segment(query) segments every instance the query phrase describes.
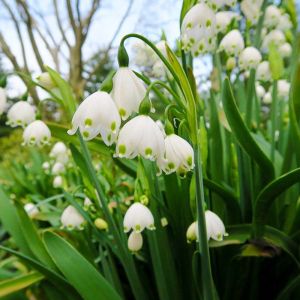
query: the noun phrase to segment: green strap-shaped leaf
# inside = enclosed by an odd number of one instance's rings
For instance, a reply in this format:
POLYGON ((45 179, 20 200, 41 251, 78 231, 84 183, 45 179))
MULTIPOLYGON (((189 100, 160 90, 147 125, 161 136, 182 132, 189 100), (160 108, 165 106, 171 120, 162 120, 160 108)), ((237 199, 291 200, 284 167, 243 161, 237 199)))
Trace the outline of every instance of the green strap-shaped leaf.
POLYGON ((300 275, 297 276, 287 284, 287 285, 280 293, 276 299, 279 300, 286 300, 291 299, 290 296, 290 295, 294 290, 300 286, 300 275))
POLYGON ((225 78, 223 86, 223 100, 224 110, 229 124, 238 142, 244 150, 257 164, 261 170, 261 174, 263 182, 263 184, 271 181, 274 177, 274 168, 271 162, 258 145, 253 138, 245 123, 244 123, 237 106, 233 95, 230 83, 228 78, 225 78))
POLYGON ((253 217, 254 233, 257 236, 261 235, 263 231, 263 227, 266 222, 268 213, 271 205, 276 199, 282 193, 296 183, 300 181, 300 168, 299 168, 292 171, 281 176, 275 180, 269 183, 259 194, 256 200, 255 204, 253 217))
POLYGON ((0 282, 0 297, 3 297, 28 287, 37 282, 41 281, 44 277, 43 275, 38 272, 34 271, 33 272, 13 278, 0 282))
POLYGON ((48 231, 44 233, 44 241, 49 253, 55 262, 57 266, 68 280, 84 299, 89 300, 99 299, 112 300, 122 299, 101 274, 72 246, 58 235, 48 231))

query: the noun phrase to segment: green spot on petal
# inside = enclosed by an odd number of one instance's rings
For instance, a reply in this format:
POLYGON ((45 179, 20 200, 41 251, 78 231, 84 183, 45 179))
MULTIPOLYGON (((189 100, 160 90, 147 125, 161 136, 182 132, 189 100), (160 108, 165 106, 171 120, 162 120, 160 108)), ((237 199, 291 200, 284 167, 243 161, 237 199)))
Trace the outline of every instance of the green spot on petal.
POLYGON ((119 153, 123 155, 126 153, 126 147, 123 143, 122 145, 119 145, 119 153))

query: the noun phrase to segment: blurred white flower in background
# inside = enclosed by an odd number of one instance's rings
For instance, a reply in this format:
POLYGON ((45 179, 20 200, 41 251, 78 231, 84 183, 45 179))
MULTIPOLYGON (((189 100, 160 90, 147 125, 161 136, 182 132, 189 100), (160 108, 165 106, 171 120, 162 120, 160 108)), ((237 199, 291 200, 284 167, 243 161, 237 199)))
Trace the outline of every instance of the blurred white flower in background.
POLYGON ((7 101, 6 92, 4 88, 0 87, 0 116, 3 113, 6 107, 7 101))
POLYGON ((36 217, 38 215, 39 211, 38 207, 35 204, 31 203, 26 203, 24 206, 24 208, 29 217, 32 218, 36 217))
POLYGON ((143 244, 143 238, 141 233, 139 232, 132 231, 129 236, 128 241, 128 249, 133 252, 137 252, 138 251, 142 248, 143 244))

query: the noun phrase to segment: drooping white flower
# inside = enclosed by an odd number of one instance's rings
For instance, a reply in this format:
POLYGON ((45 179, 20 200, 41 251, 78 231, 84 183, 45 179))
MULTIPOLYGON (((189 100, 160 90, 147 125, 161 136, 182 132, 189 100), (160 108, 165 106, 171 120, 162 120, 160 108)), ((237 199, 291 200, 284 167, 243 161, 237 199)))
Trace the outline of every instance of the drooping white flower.
POLYGON ((167 174, 169 174, 176 171, 180 173, 180 174, 184 174, 194 168, 194 153, 193 149, 189 143, 185 140, 179 136, 175 134, 169 134, 165 139, 165 156, 158 159, 157 163, 160 169, 164 171, 167 174))
POLYGON ((50 163, 46 161, 46 163, 45 161, 42 165, 42 168, 46 171, 47 169, 48 171, 50 167, 50 163))
POLYGON ((245 47, 243 38, 239 30, 234 29, 225 35, 221 41, 219 48, 220 50, 224 50, 228 56, 234 55, 238 55, 244 48, 245 47))
POLYGON ((270 31, 264 38, 262 42, 262 48, 264 51, 268 51, 271 44, 272 43, 273 43, 278 47, 283 44, 284 44, 286 40, 284 35, 282 31, 277 29, 273 29, 275 30, 270 31))
POLYGON ((154 218, 150 210, 144 205, 140 203, 136 202, 129 207, 129 208, 126 212, 123 222, 124 232, 128 232, 132 229, 133 231, 138 233, 143 231, 146 228, 150 230, 154 230, 155 229, 154 222, 154 218))
POLYGON ((262 58, 262 57, 259 51, 254 47, 248 47, 244 49, 239 56, 239 65, 242 70, 249 70, 253 68, 257 68, 257 67, 260 62, 262 58))
POLYGON ((53 187, 55 188, 59 188, 63 186, 63 180, 62 176, 58 176, 60 175, 56 176, 55 177, 53 181, 53 187))
POLYGON ((273 103, 272 102, 272 96, 270 92, 268 90, 267 94, 266 92, 263 98, 263 103, 268 105, 269 104, 273 103))
POLYGON ((139 155, 140 155, 147 159, 154 160, 158 158, 163 156, 165 151, 164 138, 162 133, 159 127, 149 116, 143 115, 139 115, 128 122, 121 128, 118 139, 116 147, 116 152, 115 156, 127 158, 131 159, 139 155))
POLYGON ((227 29, 230 24, 234 19, 239 20, 240 18, 238 14, 234 12, 230 11, 221 11, 216 13, 216 28, 217 32, 221 32, 224 33, 227 29))
POLYGON ((226 69, 229 71, 233 70, 236 66, 236 58, 234 57, 229 57, 226 62, 226 69))
POLYGON ((276 28, 282 31, 286 31, 291 29, 293 26, 293 25, 290 18, 289 14, 285 13, 280 16, 278 24, 276 28))
POLYGON ((155 55, 156 55, 152 49, 144 42, 140 40, 138 40, 133 44, 132 49, 134 53, 134 62, 137 66, 144 67, 152 67, 153 64, 155 59, 155 55))
POLYGON ((265 13, 264 21, 264 25, 269 28, 275 27, 279 22, 281 15, 281 13, 278 7, 274 5, 271 5, 267 6, 265 13))
POLYGON ((283 58, 288 57, 290 57, 292 53, 292 48, 290 44, 289 43, 285 43, 281 45, 278 49, 279 52, 283 58))
POLYGON ((261 8, 263 0, 243 0, 241 3, 241 9, 247 20, 253 25, 254 25, 257 23, 260 16, 261 10, 261 8))
POLYGON ((6 93, 4 88, 0 87, 0 116, 4 111, 6 106, 7 100, 6 93))
POLYGON ((256 70, 256 79, 259 80, 268 82, 272 80, 272 74, 270 69, 270 65, 268 61, 262 61, 258 66, 256 70))
POLYGON ((207 234, 207 238, 210 239, 210 238, 215 240, 218 241, 222 241, 224 236, 227 236, 228 234, 226 232, 224 224, 220 218, 216 214, 209 210, 207 210, 205 211, 205 215, 207 234))
POLYGON ((188 228, 186 234, 187 242, 190 243, 197 240, 197 236, 196 232, 198 231, 197 227, 198 225, 197 221, 193 222, 188 228))
POLYGON ((47 125, 43 122, 39 120, 36 120, 28 125, 25 129, 23 133, 23 138, 24 140, 23 145, 34 145, 41 146, 45 145, 50 143, 49 142, 51 137, 51 133, 47 125))
POLYGON ((194 6, 188 11, 183 20, 181 28, 181 35, 182 49, 186 51, 191 51, 192 55, 197 56, 201 54, 213 51, 215 49, 216 37, 217 30, 216 29, 216 18, 214 12, 207 5, 203 3, 199 3, 194 6))
MULTIPOLYGON (((153 63, 151 75, 155 77, 156 78, 161 78, 165 76, 168 72, 168 71, 164 64, 161 60, 156 54, 155 56, 154 63, 153 63)), ((166 45, 166 41, 162 40, 163 41, 159 41, 156 45, 157 49, 166 57, 167 57, 166 45)))
POLYGON ((58 163, 59 162, 63 164, 65 164, 68 162, 69 158, 68 148, 66 146, 63 142, 57 142, 52 148, 50 153, 50 157, 55 159, 58 163))
POLYGON ((115 102, 118 108, 120 114, 123 120, 126 120, 133 112, 138 112, 139 106, 144 97, 146 93, 146 89, 142 80, 136 76, 132 70, 127 67, 121 67, 116 73, 113 78, 113 88, 111 92, 111 96, 115 102))
POLYGON ((65 172, 65 168, 64 164, 61 163, 61 162, 57 162, 53 165, 52 169, 52 173, 53 175, 57 175, 65 172))
POLYGON ((141 233, 139 232, 134 232, 134 231, 130 233, 128 240, 128 249, 133 252, 137 252, 138 251, 142 248, 143 244, 143 238, 141 233))
POLYGON ((35 120, 35 108, 27 102, 23 101, 20 101, 16 103, 8 110, 7 117, 8 119, 7 124, 11 126, 12 127, 20 126, 24 127, 31 123, 35 120))
POLYGON ((287 99, 289 96, 290 88, 290 84, 287 80, 283 79, 285 80, 278 80, 277 85, 278 93, 278 97, 285 99, 287 99))
POLYGON ((103 140, 106 145, 110 145, 115 142, 117 136, 121 121, 117 108, 113 100, 109 94, 105 92, 100 92, 98 91, 89 96, 80 104, 75 113, 72 120, 72 129, 68 130, 68 134, 73 135, 79 129, 82 135, 85 140, 90 140, 94 138, 100 133, 103 140))
POLYGON ((256 94, 259 99, 262 99, 265 95, 266 92, 263 86, 258 83, 256 83, 255 88, 256 90, 256 94))
POLYGON ((31 203, 26 203, 24 206, 24 208, 29 217, 32 218, 36 217, 38 215, 39 211, 38 207, 35 204, 31 203))
POLYGON ((74 229, 74 228, 78 229, 82 229, 85 221, 81 214, 80 214, 74 206, 70 205, 64 209, 64 210, 61 216, 61 220, 62 226, 67 228, 70 229, 74 229))
POLYGON ((48 72, 45 72, 41 73, 38 77, 37 75, 37 79, 40 85, 49 90, 51 90, 56 87, 56 85, 53 81, 49 73, 48 72))

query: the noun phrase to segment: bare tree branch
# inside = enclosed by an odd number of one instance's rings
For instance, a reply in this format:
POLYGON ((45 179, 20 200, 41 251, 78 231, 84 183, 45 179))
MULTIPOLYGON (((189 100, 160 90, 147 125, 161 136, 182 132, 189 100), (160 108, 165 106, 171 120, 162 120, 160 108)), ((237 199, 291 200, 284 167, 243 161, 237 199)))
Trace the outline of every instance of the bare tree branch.
POLYGON ((89 28, 92 22, 93 17, 98 9, 100 5, 100 0, 93 0, 93 2, 90 10, 86 17, 82 22, 83 38, 83 42, 86 38, 89 30, 89 28))
POLYGON ((76 23, 74 17, 72 6, 70 0, 66 0, 67 5, 67 9, 70 23, 72 28, 75 35, 76 37, 77 33, 77 28, 76 23))

